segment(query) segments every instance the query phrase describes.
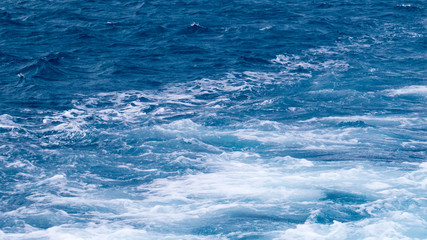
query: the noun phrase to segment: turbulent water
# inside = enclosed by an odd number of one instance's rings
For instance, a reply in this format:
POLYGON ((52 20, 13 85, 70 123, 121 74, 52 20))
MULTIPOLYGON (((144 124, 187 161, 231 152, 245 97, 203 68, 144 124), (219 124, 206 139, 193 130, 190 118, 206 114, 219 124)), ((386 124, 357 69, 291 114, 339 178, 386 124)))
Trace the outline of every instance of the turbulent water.
POLYGON ((0 7, 0 239, 314 239, 427 239, 427 7, 425 1, 336 0, 326 1, 254 0, 218 1, 200 0, 143 1, 127 0, 3 0, 0 7))

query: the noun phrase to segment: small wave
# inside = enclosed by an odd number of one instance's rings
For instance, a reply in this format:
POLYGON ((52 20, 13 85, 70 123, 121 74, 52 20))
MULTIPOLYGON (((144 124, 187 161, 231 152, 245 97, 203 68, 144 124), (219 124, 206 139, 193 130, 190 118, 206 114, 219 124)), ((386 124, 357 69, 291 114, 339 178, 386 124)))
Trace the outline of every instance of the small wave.
POLYGON ((209 33, 211 30, 208 28, 199 24, 199 23, 194 22, 188 27, 187 27, 179 32, 181 34, 200 34, 209 33))
POLYGON ((420 11, 423 9, 421 8, 420 8, 412 4, 398 4, 400 5, 396 5, 394 8, 398 10, 404 10, 413 12, 414 11, 420 11))
POLYGON ((269 25, 264 27, 263 27, 258 30, 262 31, 269 30, 273 28, 274 27, 269 25))
POLYGON ((346 71, 350 68, 349 64, 344 61, 340 60, 328 60, 320 62, 314 59, 309 60, 305 62, 300 56, 290 55, 292 56, 278 55, 277 54, 276 58, 271 60, 272 63, 280 64, 284 66, 288 72, 296 71, 300 69, 315 71, 333 70, 336 71, 346 71))
POLYGON ((51 81, 61 81, 67 74, 66 70, 61 66, 61 60, 68 55, 65 53, 58 52, 56 53, 51 53, 43 57, 37 59, 33 61, 25 67, 19 70, 19 74, 28 78, 36 78, 51 81))
POLYGON ((20 125, 14 122, 12 116, 7 114, 2 114, 4 115, 0 115, 0 128, 4 128, 11 129, 20 127, 20 125))

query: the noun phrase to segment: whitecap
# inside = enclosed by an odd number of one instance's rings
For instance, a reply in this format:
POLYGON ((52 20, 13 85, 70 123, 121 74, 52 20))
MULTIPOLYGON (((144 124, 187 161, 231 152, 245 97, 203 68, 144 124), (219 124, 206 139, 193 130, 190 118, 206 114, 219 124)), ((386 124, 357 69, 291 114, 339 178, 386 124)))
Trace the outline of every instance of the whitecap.
POLYGON ((396 97, 394 96, 405 95, 416 95, 427 96, 427 86, 421 85, 410 85, 412 86, 402 87, 404 88, 385 90, 384 92, 389 96, 396 97))
POLYGON ((20 125, 14 122, 12 116, 7 114, 3 114, 1 115, 0 116, 0 128, 6 128, 10 129, 19 128, 20 126, 20 125))

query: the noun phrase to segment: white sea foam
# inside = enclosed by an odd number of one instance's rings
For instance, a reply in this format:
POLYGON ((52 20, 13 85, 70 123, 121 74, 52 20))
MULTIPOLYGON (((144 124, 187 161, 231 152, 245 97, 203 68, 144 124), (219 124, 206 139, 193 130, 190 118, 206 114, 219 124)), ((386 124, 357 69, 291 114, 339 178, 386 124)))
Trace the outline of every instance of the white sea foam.
POLYGON ((3 114, 1 115, 0 116, 0 128, 6 128, 10 129, 19 128, 20 126, 20 125, 14 122, 12 116, 7 114, 3 114))
MULTIPOLYGON (((288 172, 284 168, 280 169, 276 167, 272 168, 266 166, 254 164, 243 164, 239 162, 231 162, 227 161, 228 165, 222 170, 210 173, 191 175, 175 179, 163 179, 156 181, 151 185, 145 185, 140 188, 151 188, 150 197, 145 201, 153 203, 158 202, 173 202, 181 205, 177 211, 182 215, 188 214, 190 218, 203 215, 213 211, 241 206, 256 208, 261 207, 265 204, 294 201, 305 202, 315 202, 322 197, 321 188, 346 190, 350 188, 352 192, 361 193, 382 193, 381 189, 392 186, 396 187, 399 181, 399 172, 391 172, 383 173, 361 167, 338 170, 324 166, 310 172, 288 172), (229 199, 230 204, 213 204, 213 201, 223 201, 229 199), (260 200, 247 205, 245 200, 255 198, 260 200), (378 184, 380 179, 390 182, 378 184)), ((379 216, 387 212, 387 209, 380 209, 388 206, 388 202, 400 195, 411 196, 404 192, 395 192, 378 207, 375 214, 379 216)), ((328 230, 327 237, 337 236, 331 232, 330 226, 317 224, 328 230)), ((170 214, 172 209, 162 207, 162 212, 170 214)), ((369 203, 363 207, 368 208, 369 203)), ((418 186, 412 182, 412 186, 418 186)), ((220 165, 224 163, 219 160, 220 165)))
POLYGON ((373 190, 377 190, 382 189, 389 188, 392 186, 386 183, 380 182, 370 182, 372 183, 368 183, 364 185, 366 187, 373 190))
POLYGON ((22 168, 31 169, 35 169, 35 167, 32 163, 27 160, 15 160, 15 161, 7 163, 5 167, 8 168, 22 168))
POLYGON ((304 123, 321 122, 349 122, 362 121, 368 124, 377 125, 379 126, 384 125, 391 125, 389 124, 404 126, 422 124, 427 122, 427 118, 416 116, 407 116, 395 115, 397 116, 389 115, 382 116, 368 115, 356 115, 352 116, 340 116, 326 117, 318 118, 316 117, 301 121, 299 121, 304 123))
POLYGON ((276 55, 275 59, 269 60, 273 63, 282 65, 285 69, 281 72, 290 76, 297 76, 300 78, 311 77, 313 71, 322 71, 343 72, 347 71, 351 67, 345 60, 339 59, 331 59, 330 55, 336 55, 344 51, 350 51, 347 47, 343 47, 338 44, 335 46, 322 46, 318 48, 309 49, 303 52, 299 55, 282 55, 284 54, 276 55), (305 72, 294 72, 300 69, 307 71, 305 72), (326 61, 321 57, 325 55, 328 56, 326 61))
POLYGON ((69 225, 65 225, 54 227, 44 230, 37 230, 26 233, 5 233, 0 230, 0 237, 5 240, 39 239, 44 239, 55 240, 59 239, 64 240, 131 240, 135 239, 146 240, 158 239, 165 240, 172 240, 176 239, 189 240, 207 240, 226 239, 225 237, 217 236, 198 236, 187 234, 173 234, 150 232, 146 230, 134 228, 130 226, 126 226, 103 224, 91 224, 90 226, 82 228, 76 228, 69 225))
POLYGON ((427 226, 427 222, 414 214, 395 211, 390 214, 386 219, 376 218, 371 218, 357 222, 347 223, 335 222, 330 225, 311 223, 302 224, 293 229, 289 229, 280 233, 278 238, 274 239, 296 239, 313 240, 322 239, 326 240, 341 239, 367 239, 371 240, 378 239, 404 239, 408 240, 413 239, 424 239, 426 232, 425 227, 427 226))
POLYGON ((400 4, 396 6, 400 7, 412 7, 412 5, 410 4, 400 4))
POLYGON ((286 157, 276 157, 270 160, 273 162, 277 162, 281 164, 281 165, 291 169, 303 167, 312 167, 314 166, 313 162, 309 161, 306 159, 301 159, 295 158, 288 156, 284 156, 286 157))
POLYGON ((272 26, 268 25, 266 26, 261 28, 258 30, 263 31, 268 30, 272 28, 272 26))
POLYGON ((412 85, 410 86, 409 86, 397 89, 385 90, 384 92, 388 95, 394 97, 394 96, 405 95, 416 95, 427 96, 427 86, 421 85, 412 85))
POLYGON ((291 129, 283 128, 279 131, 274 132, 268 131, 263 131, 252 129, 240 129, 229 133, 241 139, 257 141, 263 143, 286 144, 290 146, 310 147, 315 148, 324 146, 325 144, 332 148, 340 146, 350 146, 359 144, 358 135, 359 135, 358 130, 352 129, 343 129, 333 130, 327 129, 323 130, 311 129, 291 129))
POLYGON ((293 206, 300 206, 302 212, 310 215, 304 223, 269 232, 257 232, 280 239, 376 239, 374 237, 404 239, 421 239, 427 228, 427 210, 425 206, 427 199, 422 197, 425 187, 423 183, 427 177, 427 163, 417 163, 418 169, 413 171, 371 165, 367 162, 362 163, 350 162, 329 163, 313 162, 288 156, 268 160, 256 153, 237 151, 206 155, 204 161, 212 170, 204 173, 200 172, 181 176, 160 179, 138 186, 139 197, 131 199, 113 198, 107 193, 103 196, 90 194, 96 190, 96 186, 86 186, 69 179, 64 175, 55 175, 34 183, 41 187, 49 187, 49 192, 39 192, 29 197, 36 204, 6 213, 8 217, 17 216, 54 216, 59 219, 70 219, 70 215, 63 211, 45 211, 39 208, 40 204, 55 206, 72 206, 79 209, 90 209, 88 213, 94 215, 92 224, 65 224, 45 229, 30 229, 24 234, 2 232, 0 236, 6 239, 60 238, 87 239, 219 239, 235 236, 238 232, 200 236, 174 230, 184 227, 192 229, 202 227, 217 217, 241 209, 261 211, 272 216, 277 215, 278 205, 282 214, 295 214, 293 206), (371 217, 355 221, 326 224, 317 223, 313 220, 333 199, 328 201, 322 200, 328 191, 335 191, 366 196, 367 200, 352 205, 358 211, 367 211, 371 217), (73 193, 69 196, 54 193, 53 189, 65 193, 73 193), (137 223, 144 227, 134 227, 137 223), (304 167, 304 171, 296 170, 304 167))

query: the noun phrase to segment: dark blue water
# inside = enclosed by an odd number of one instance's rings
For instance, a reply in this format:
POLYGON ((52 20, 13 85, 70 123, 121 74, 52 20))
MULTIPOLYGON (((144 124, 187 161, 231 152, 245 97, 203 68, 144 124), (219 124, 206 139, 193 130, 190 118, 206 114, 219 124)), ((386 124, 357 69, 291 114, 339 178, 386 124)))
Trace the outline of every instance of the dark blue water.
POLYGON ((0 239, 423 239, 427 238, 427 13, 426 1, 335 0, 331 1, 244 0, 238 1, 173 0, 169 1, 58 0, 46 1, 4 0, 0 7, 0 239))

